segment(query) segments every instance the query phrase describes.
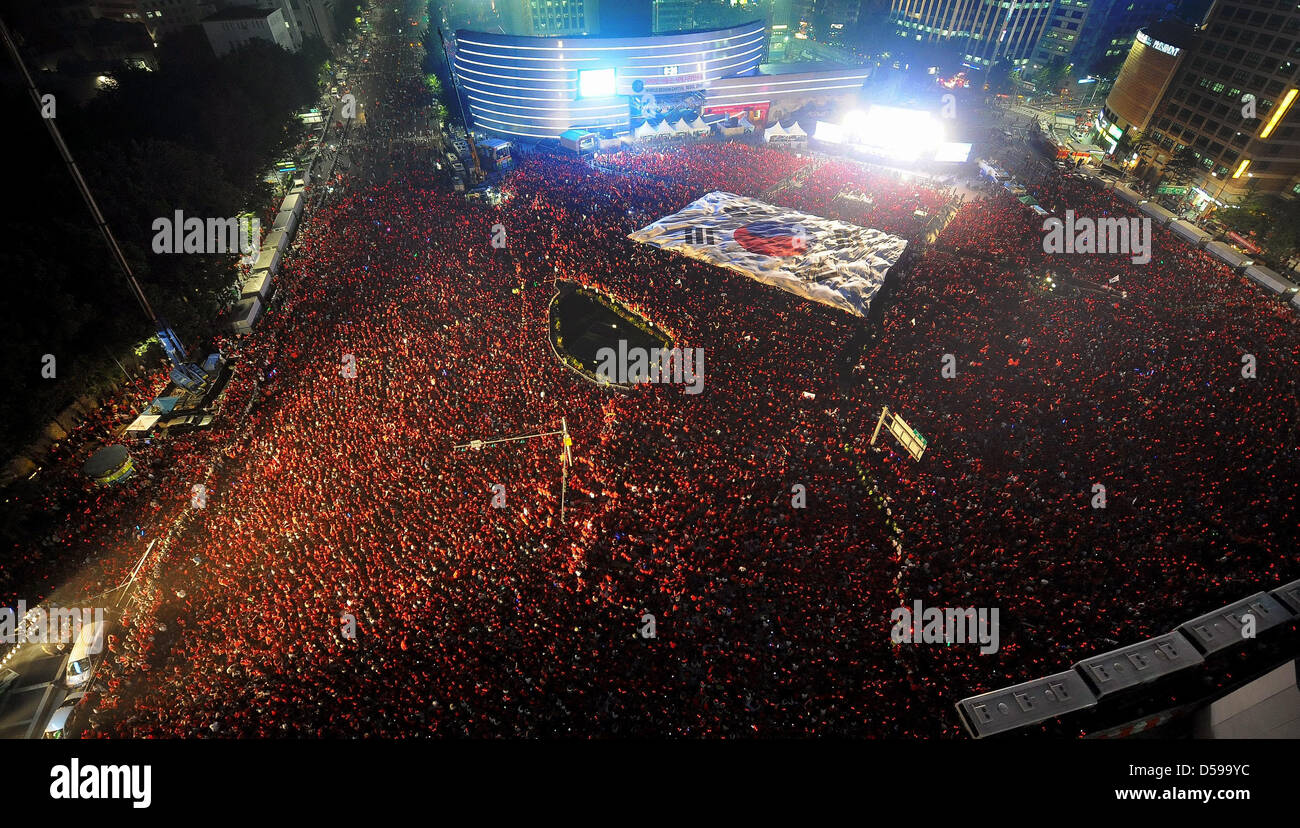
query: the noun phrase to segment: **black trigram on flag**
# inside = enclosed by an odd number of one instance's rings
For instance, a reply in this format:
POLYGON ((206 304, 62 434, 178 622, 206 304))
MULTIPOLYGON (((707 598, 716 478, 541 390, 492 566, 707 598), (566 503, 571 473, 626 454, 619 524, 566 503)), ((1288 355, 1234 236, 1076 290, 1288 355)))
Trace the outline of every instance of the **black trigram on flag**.
POLYGON ((714 228, 693 226, 686 229, 685 234, 685 239, 688 244, 697 245, 717 245, 717 239, 716 231, 714 228))

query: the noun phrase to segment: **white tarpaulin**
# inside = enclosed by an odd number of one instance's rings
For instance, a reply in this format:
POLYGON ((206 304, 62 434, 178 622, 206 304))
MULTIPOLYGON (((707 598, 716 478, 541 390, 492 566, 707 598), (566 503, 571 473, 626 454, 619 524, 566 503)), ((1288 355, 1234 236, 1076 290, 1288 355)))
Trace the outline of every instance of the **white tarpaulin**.
POLYGON ((726 192, 711 192, 681 210, 629 235, 633 240, 676 252, 745 274, 758 281, 859 316, 865 316, 871 300, 906 248, 907 240, 884 232, 811 215, 726 192))
POLYGON ((125 429, 129 432, 146 432, 153 428, 156 423, 161 419, 161 415, 147 414, 141 414, 125 429))

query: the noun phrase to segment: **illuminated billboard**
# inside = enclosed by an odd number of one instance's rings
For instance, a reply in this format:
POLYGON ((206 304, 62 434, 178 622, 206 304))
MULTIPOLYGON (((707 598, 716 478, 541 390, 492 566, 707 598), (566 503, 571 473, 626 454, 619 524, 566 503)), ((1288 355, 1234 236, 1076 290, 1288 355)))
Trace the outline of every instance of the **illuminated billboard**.
POLYGON ((578 76, 579 98, 607 98, 614 95, 616 83, 615 69, 611 68, 580 70, 578 76))

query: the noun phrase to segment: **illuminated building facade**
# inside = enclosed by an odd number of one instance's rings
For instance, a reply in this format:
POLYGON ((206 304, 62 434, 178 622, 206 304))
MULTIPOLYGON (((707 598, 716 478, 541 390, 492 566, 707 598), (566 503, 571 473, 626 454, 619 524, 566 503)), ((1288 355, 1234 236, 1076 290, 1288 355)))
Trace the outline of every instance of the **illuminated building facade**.
POLYGON ((1056 0, 1047 27, 1036 48, 1030 66, 1036 68, 1047 65, 1054 59, 1074 65, 1079 76, 1114 64, 1128 53, 1138 29, 1162 17, 1166 9, 1167 0, 1056 0))
POLYGON ((1002 0, 892 0, 890 20, 896 35, 905 40, 928 43, 950 43, 960 50, 964 60, 973 66, 986 68, 1000 61, 1008 61, 1018 66, 1027 64, 1048 23, 1053 0, 1006 1, 1002 0))
POLYGON ((810 72, 792 66, 763 66, 766 38, 763 20, 739 26, 698 32, 634 38, 541 38, 458 31, 452 64, 476 129, 524 139, 555 138, 568 129, 588 129, 610 137, 630 132, 634 121, 676 110, 698 111, 701 115, 745 113, 757 126, 806 102, 828 102, 856 94, 871 71, 867 68, 820 65, 810 72))
POLYGON ((1119 141, 1126 135, 1145 134, 1158 108, 1195 38, 1195 28, 1177 21, 1162 21, 1139 31, 1098 116, 1099 143, 1113 154, 1119 141))
POLYGON ((510 34, 522 36, 576 36, 599 32, 599 17, 598 0, 503 0, 499 4, 503 23, 510 34))
POLYGON ((1196 197, 1206 204, 1238 202, 1251 188, 1257 193, 1300 193, 1300 76, 1300 8, 1294 0, 1221 0, 1212 7, 1206 20, 1160 100, 1147 132, 1155 143, 1142 160, 1143 168, 1157 176, 1175 153, 1187 146, 1198 167, 1194 183, 1196 197))

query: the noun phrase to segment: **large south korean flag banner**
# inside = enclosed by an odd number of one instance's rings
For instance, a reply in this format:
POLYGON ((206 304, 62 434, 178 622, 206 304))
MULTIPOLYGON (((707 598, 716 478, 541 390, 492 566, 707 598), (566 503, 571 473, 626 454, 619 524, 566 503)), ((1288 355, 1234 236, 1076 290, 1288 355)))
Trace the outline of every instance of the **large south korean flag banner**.
POLYGON ((865 316, 871 300, 882 284, 886 275, 903 254, 907 241, 897 236, 719 191, 707 194, 681 210, 630 234, 629 238, 738 271, 764 283, 859 316, 865 316))

